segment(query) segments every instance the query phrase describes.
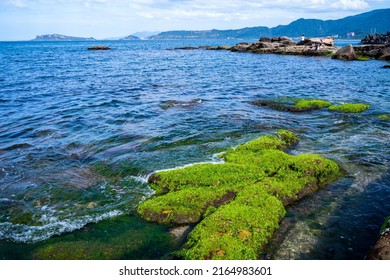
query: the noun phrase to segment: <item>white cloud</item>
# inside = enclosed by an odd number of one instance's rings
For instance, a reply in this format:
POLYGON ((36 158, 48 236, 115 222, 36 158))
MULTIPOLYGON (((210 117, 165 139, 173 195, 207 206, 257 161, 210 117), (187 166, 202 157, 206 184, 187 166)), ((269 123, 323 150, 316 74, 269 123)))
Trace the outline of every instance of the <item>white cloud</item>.
POLYGON ((10 6, 18 8, 27 8, 28 6, 25 0, 8 0, 7 2, 10 6))
POLYGON ((340 0, 331 4, 332 7, 347 10, 362 10, 368 8, 368 3, 363 0, 340 0))

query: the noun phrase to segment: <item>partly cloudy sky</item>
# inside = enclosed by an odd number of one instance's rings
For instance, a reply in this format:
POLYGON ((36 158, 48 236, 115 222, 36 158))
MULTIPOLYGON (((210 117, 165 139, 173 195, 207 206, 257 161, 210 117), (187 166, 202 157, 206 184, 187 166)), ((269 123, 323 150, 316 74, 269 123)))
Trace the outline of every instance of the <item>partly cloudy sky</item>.
POLYGON ((337 19, 376 9, 390 8, 390 0, 230 0, 112 0, 0 0, 0 40, 28 40, 33 38, 37 35, 57 33, 71 36, 94 37, 98 39, 128 35, 142 31, 193 30, 224 29, 233 29, 256 26, 265 26, 272 27, 281 24, 287 24, 299 18, 337 19))

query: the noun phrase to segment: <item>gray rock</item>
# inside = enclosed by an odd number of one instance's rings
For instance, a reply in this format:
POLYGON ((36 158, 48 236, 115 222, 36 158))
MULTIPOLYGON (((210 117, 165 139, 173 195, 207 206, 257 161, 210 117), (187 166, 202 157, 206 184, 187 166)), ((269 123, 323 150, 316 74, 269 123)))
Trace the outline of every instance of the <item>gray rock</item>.
POLYGON ((352 45, 348 45, 340 49, 334 54, 332 58, 336 59, 349 60, 356 60, 357 58, 357 56, 352 45))

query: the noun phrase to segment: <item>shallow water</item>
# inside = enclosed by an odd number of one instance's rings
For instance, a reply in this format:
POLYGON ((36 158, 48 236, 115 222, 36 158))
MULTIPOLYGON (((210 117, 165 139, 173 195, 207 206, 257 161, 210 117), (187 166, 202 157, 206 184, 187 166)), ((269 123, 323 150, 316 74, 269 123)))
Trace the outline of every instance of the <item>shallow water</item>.
POLYGON ((116 42, 97 42, 109 45, 113 50, 96 52, 86 51, 91 42, 0 42, 0 248, 0 258, 60 258, 50 244, 71 242, 75 248, 83 248, 83 241, 98 239, 107 234, 105 241, 94 243, 95 253, 84 253, 87 258, 138 258, 139 245, 115 244, 120 255, 100 254, 115 236, 126 235, 127 240, 138 240, 145 247, 155 248, 159 253, 145 250, 144 258, 165 258, 175 247, 161 241, 161 248, 147 240, 157 238, 176 243, 166 228, 140 223, 134 215, 136 206, 153 193, 144 180, 150 172, 213 159, 214 154, 263 134, 271 133, 280 128, 290 129, 298 134, 301 141, 290 153, 317 153, 337 161, 347 172, 343 179, 292 207, 271 244, 265 258, 290 259, 362 259, 377 237, 381 222, 390 211, 389 144, 389 122, 376 117, 381 114, 390 112, 390 77, 384 61, 344 62, 328 58, 247 54, 222 51, 188 50, 166 50, 173 47, 208 45, 232 45, 235 41, 160 41, 116 42), (331 103, 364 102, 373 107, 361 114, 342 114, 321 110, 304 113, 281 112, 251 105, 250 101, 284 96, 328 99, 331 103))

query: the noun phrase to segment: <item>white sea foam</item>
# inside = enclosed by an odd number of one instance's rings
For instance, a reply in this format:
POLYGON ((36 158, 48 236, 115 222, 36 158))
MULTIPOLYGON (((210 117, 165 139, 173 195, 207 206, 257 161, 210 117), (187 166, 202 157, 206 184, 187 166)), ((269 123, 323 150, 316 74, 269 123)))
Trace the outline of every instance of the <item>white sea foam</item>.
POLYGON ((119 216, 125 214, 121 211, 117 210, 113 210, 102 214, 89 215, 72 219, 67 219, 61 220, 49 218, 50 223, 42 226, 31 226, 20 224, 13 224, 9 222, 0 223, 0 239, 10 240, 14 242, 29 243, 34 243, 40 241, 46 240, 55 235, 58 235, 67 232, 71 232, 83 228, 86 224, 91 223, 96 223, 100 221, 119 216))

